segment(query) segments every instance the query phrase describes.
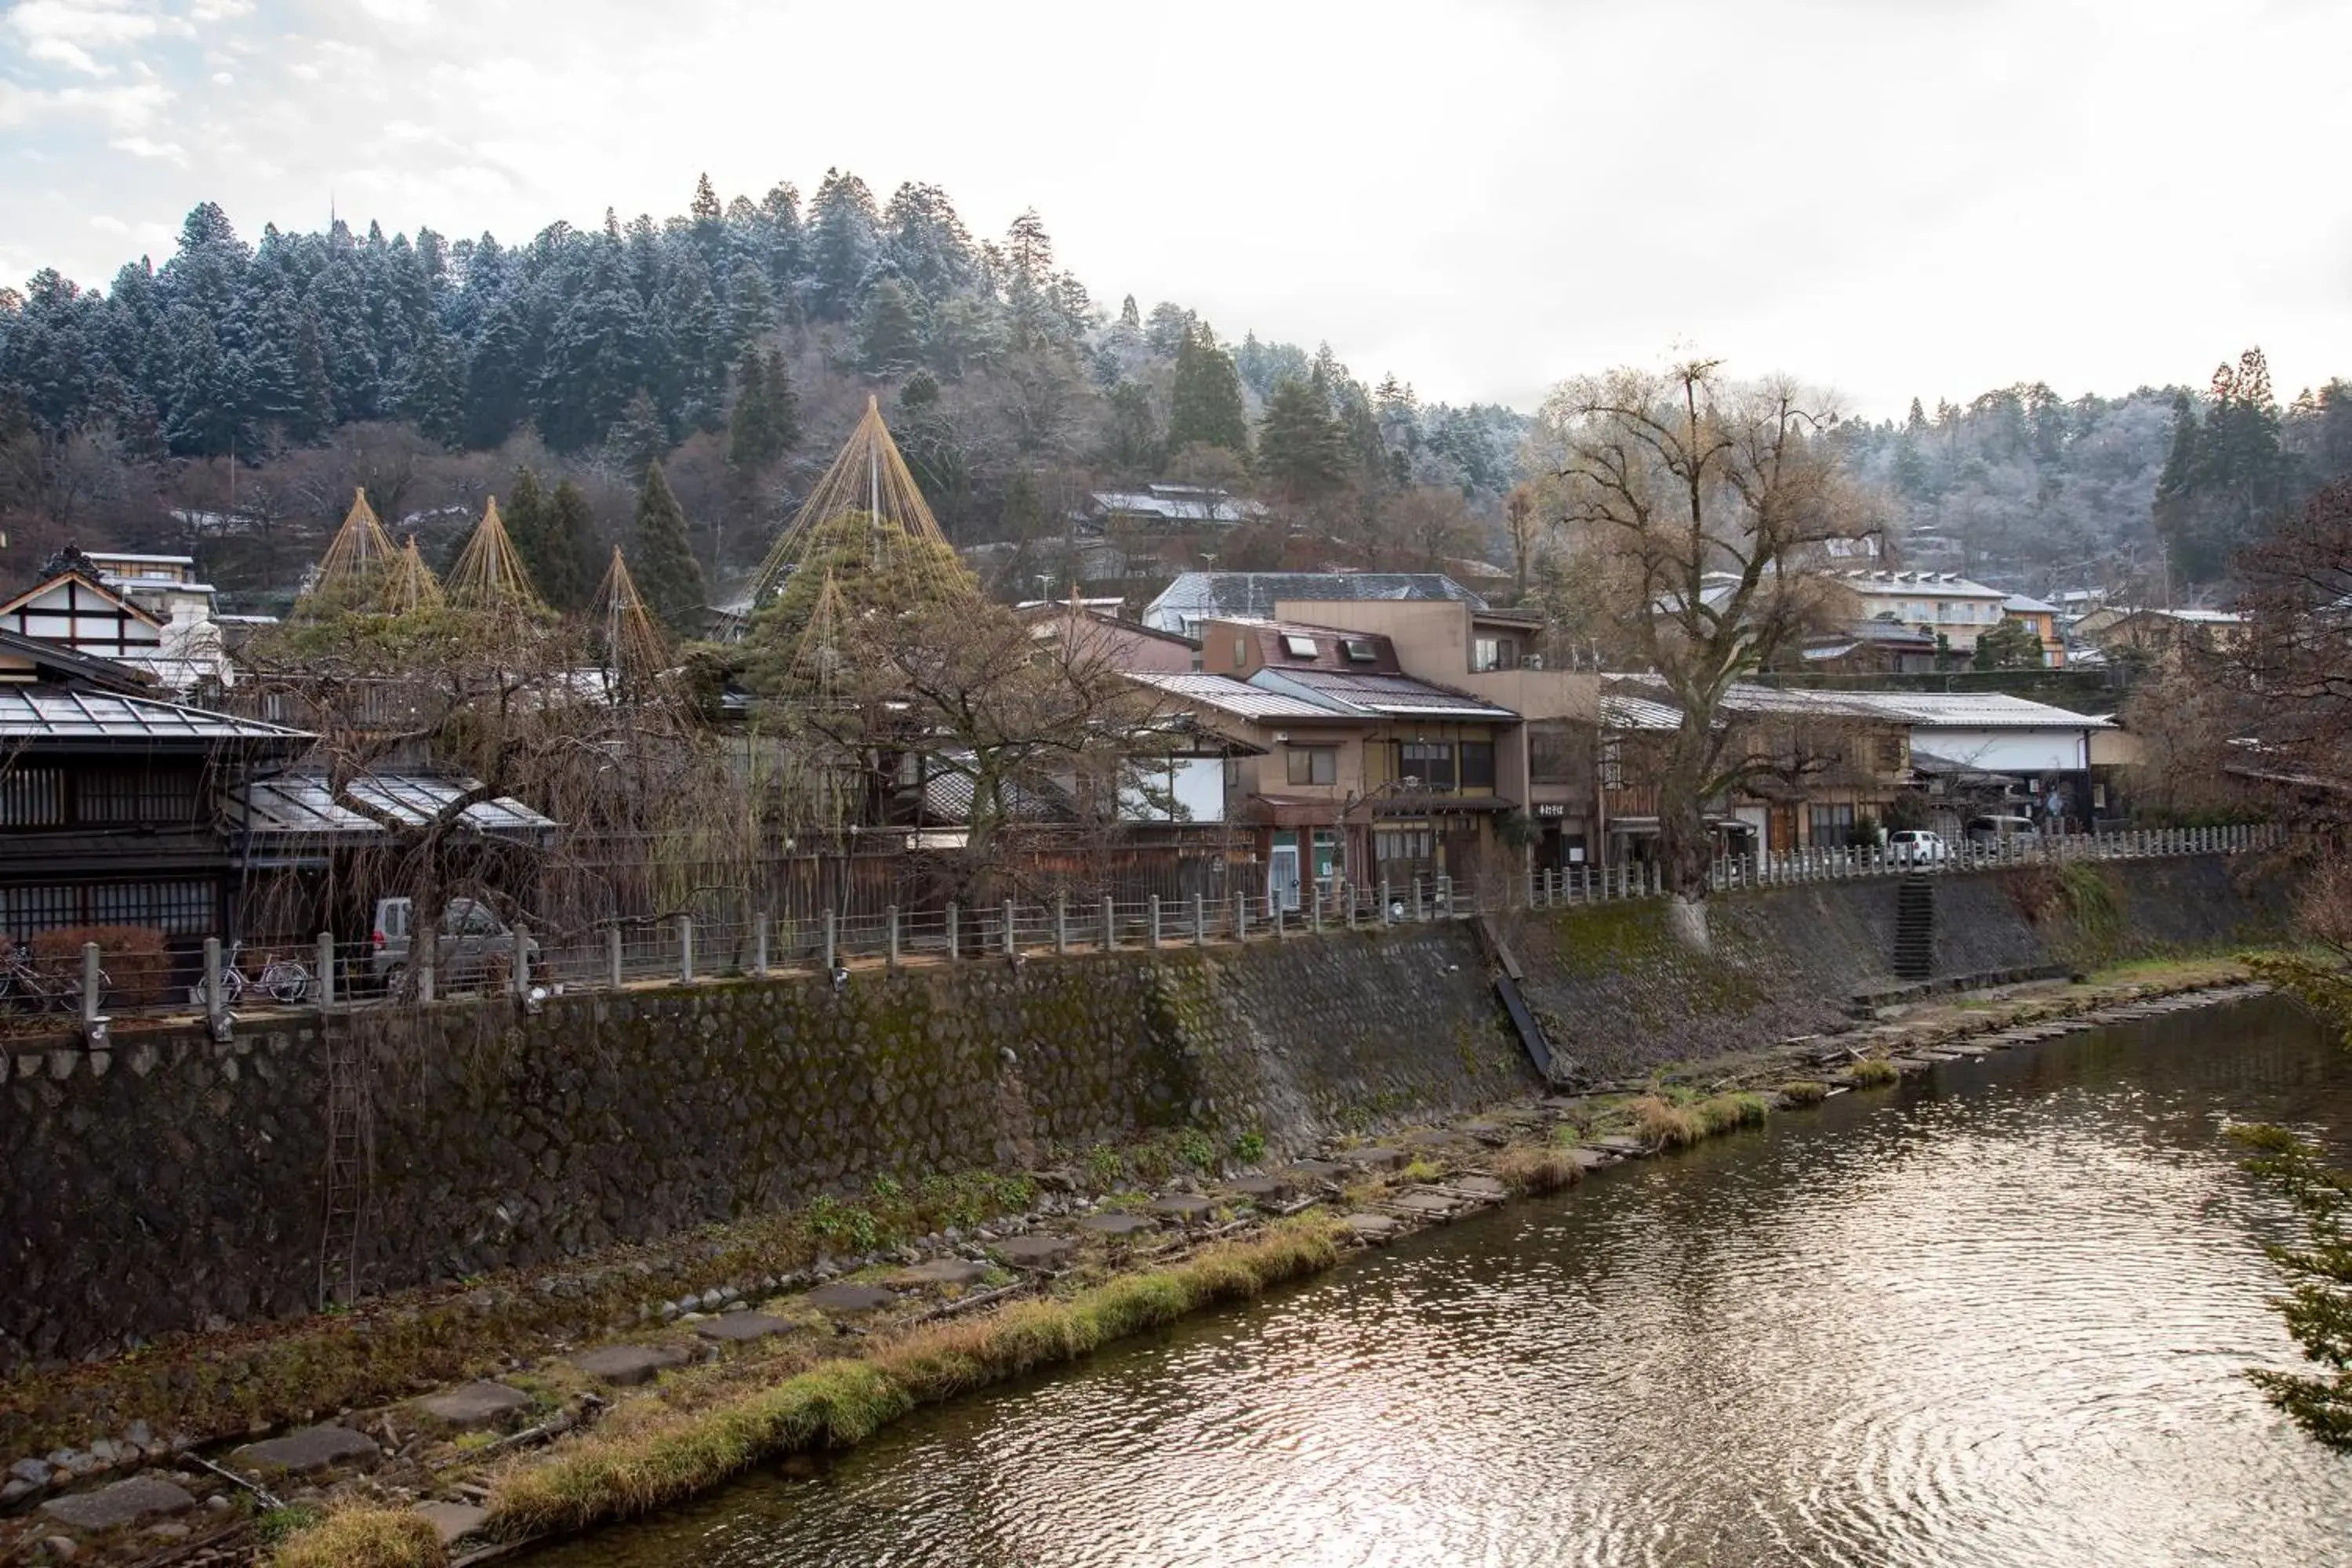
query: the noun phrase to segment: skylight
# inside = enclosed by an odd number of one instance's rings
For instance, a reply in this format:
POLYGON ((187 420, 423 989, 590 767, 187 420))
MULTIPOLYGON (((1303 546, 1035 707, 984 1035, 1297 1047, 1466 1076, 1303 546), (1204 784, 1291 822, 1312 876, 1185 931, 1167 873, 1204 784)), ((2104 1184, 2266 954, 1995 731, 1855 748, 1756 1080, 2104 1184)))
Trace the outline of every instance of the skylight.
POLYGON ((1297 634, 1284 634, 1282 639, 1286 653, 1294 658, 1312 659, 1317 657, 1317 642, 1312 637, 1297 634))
POLYGON ((1360 638, 1349 638, 1343 644, 1346 658, 1352 662, 1375 662, 1378 657, 1376 647, 1370 640, 1360 638))

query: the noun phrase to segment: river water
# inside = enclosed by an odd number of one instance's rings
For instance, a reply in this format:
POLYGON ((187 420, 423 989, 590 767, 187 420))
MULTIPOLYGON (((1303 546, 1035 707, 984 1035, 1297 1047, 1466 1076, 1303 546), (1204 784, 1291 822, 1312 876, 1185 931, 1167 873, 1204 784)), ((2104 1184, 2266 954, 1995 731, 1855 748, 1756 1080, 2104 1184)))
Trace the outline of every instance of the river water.
POLYGON ((1266 1301, 1202 1319, 1061 1372, 918 1415, 849 1454, 746 1480, 697 1505, 536 1556, 538 1568, 798 1568, 813 1564, 1067 1565, 1968 1564, 2352 1564, 2352 1459, 2314 1446, 2268 1408, 2241 1370, 2301 1364, 2263 1300, 2275 1283, 2257 1242, 2290 1234, 2283 1208, 2240 1173, 2220 1130, 2234 1116, 2298 1124, 2345 1153, 2352 1136, 2352 1062, 2282 1002, 2173 1016, 1952 1066, 1895 1091, 1843 1097, 1675 1158, 1612 1169, 1568 1194, 1424 1233, 1266 1301))

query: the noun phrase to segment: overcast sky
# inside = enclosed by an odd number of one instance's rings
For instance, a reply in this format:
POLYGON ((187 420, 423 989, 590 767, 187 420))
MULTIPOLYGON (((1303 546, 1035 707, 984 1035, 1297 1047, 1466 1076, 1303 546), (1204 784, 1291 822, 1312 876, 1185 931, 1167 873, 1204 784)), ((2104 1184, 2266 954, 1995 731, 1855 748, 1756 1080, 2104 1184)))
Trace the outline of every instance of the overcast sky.
POLYGON ((520 241, 551 221, 681 212, 703 170, 726 197, 849 167, 882 195, 906 178, 944 184, 979 233, 1036 205, 1067 265, 1110 307, 1122 293, 1192 305, 1225 334, 1329 342, 1368 380, 1393 368, 1427 396, 1533 405, 1559 376, 1694 346, 1744 374, 1782 369, 1833 386, 1864 414, 2038 378, 2069 395, 2203 377, 2249 342, 2266 348, 2282 394, 2352 368, 2352 196, 2341 118, 2352 9, 2344 0, 1693 0, 1196 1, 1176 7, 1045 3, 722 4, 710 0, 0 0, 0 279, 53 265, 92 285, 142 250, 162 261, 188 207, 218 199, 246 236, 346 218, 520 241))

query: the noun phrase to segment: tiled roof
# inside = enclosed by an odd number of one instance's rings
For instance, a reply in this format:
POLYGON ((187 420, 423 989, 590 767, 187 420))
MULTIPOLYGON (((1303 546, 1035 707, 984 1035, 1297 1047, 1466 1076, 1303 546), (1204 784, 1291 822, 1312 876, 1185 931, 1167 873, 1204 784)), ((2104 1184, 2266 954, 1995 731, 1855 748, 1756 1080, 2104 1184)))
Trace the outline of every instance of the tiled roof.
POLYGON ((1641 698, 1608 693, 1601 698, 1601 710, 1603 727, 1613 730, 1672 732, 1680 727, 1680 713, 1675 708, 1641 698))
POLYGON ((300 747, 316 738, 306 731, 142 697, 103 692, 47 689, 0 689, 0 741, 87 741, 114 742, 261 742, 300 747))

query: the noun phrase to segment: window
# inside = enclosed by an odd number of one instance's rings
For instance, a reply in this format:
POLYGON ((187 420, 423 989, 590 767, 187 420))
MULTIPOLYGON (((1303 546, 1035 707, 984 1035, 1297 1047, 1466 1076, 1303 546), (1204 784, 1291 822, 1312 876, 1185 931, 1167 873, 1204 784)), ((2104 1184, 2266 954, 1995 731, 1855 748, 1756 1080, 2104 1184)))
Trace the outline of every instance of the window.
POLYGON ((1365 663, 1375 662, 1379 657, 1377 647, 1371 640, 1364 638, 1349 638, 1344 641, 1343 647, 1346 658, 1351 662, 1365 663))
POLYGON ((1317 656, 1317 642, 1312 637, 1297 634, 1284 634, 1281 640, 1286 653, 1295 658, 1314 659, 1317 656))
POLYGON ((1855 819, 1855 806, 1848 804, 1832 805, 1815 805, 1810 807, 1810 843, 1821 847, 1844 847, 1850 842, 1855 819))
POLYGON ((1418 778, 1423 790, 1450 791, 1456 787, 1454 747, 1447 742, 1408 742, 1400 743, 1399 774, 1418 778))
POLYGON ((1287 782, 1294 785, 1330 785, 1336 784, 1338 748, 1329 746, 1291 746, 1286 752, 1287 782))
POLYGON ((1622 741, 1612 738, 1603 742, 1601 752, 1600 764, 1601 783, 1604 789, 1616 790, 1625 788, 1622 741))
POLYGON ((1460 748, 1460 784, 1463 788, 1494 788, 1496 784, 1496 744, 1492 742, 1465 742, 1460 748))
POLYGON ((66 822, 64 775, 62 770, 52 768, 17 768, 0 773, 0 826, 60 826, 66 822))
POLYGON ((77 779, 77 820, 95 824, 142 824, 192 821, 197 816, 198 780, 193 773, 121 768, 92 769, 77 779))
POLYGON ((1904 737, 1899 734, 1885 734, 1875 738, 1874 743, 1876 770, 1886 774, 1904 771, 1906 760, 1906 745, 1904 737))
POLYGON ((1531 726, 1528 735, 1530 782, 1541 784, 1573 784, 1579 782, 1581 747, 1574 731, 1563 726, 1531 726))
POLYGON ((1517 662, 1516 642, 1512 639, 1494 637, 1481 637, 1474 638, 1471 669, 1479 672, 1516 668, 1517 662))
POLYGON ((40 931, 76 925, 110 924, 155 928, 173 939, 200 938, 216 933, 216 889, 214 881, 199 879, 154 882, 107 883, 0 889, 0 931, 17 943, 27 943, 40 931))
POLYGON ((1384 870, 1395 862, 1428 861, 1433 855, 1433 836, 1427 828, 1393 827, 1382 826, 1376 828, 1373 835, 1374 858, 1384 870))

